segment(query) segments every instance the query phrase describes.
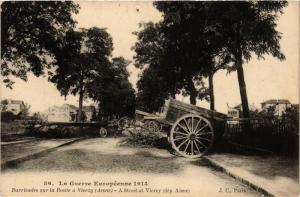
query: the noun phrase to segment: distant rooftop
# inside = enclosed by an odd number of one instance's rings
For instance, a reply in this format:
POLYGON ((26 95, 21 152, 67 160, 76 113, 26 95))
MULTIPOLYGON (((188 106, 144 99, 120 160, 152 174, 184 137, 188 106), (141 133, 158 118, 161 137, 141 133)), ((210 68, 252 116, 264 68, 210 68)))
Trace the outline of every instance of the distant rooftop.
POLYGON ((285 99, 271 99, 266 101, 265 101, 260 104, 290 104, 290 101, 285 99))
MULTIPOLYGON (((233 109, 241 109, 242 108, 242 104, 239 104, 235 106, 234 105, 233 109)), ((256 109, 256 106, 254 104, 249 104, 249 108, 254 109, 252 110, 256 109)))
POLYGON ((63 104, 75 110, 79 109, 78 108, 78 107, 75 106, 70 104, 63 104))

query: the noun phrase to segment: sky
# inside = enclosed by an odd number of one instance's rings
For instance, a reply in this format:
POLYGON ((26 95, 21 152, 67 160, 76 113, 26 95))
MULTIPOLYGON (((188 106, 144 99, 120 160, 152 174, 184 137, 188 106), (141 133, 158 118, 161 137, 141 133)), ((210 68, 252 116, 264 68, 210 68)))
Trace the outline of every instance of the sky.
MULTIPOLYGON (((282 33, 282 38, 280 42, 281 48, 287 59, 282 62, 270 56, 265 56, 265 60, 257 60, 255 56, 248 63, 244 64, 244 71, 249 104, 253 104, 260 109, 260 103, 269 99, 287 99, 294 103, 299 103, 299 2, 289 2, 289 6, 284 9, 284 14, 279 17, 277 30, 282 33)), ((133 61, 134 51, 130 50, 136 41, 136 36, 131 33, 139 30, 139 23, 152 21, 157 23, 161 18, 161 14, 152 6, 152 2, 103 2, 88 1, 84 2, 79 2, 80 8, 79 14, 73 16, 77 23, 77 28, 88 28, 94 26, 107 29, 113 39, 114 47, 113 56, 122 56, 129 60, 133 61)), ((1 84, 1 91, 2 99, 13 99, 22 100, 31 105, 30 112, 44 111, 49 107, 53 105, 61 105, 66 103, 78 105, 78 96, 72 96, 62 97, 54 85, 47 81, 46 77, 39 78, 29 75, 28 82, 16 79, 12 91, 1 84)), ((216 110, 222 112, 227 112, 227 105, 234 106, 241 103, 240 98, 237 76, 236 72, 229 74, 225 71, 219 71, 214 75, 215 97, 216 110)), ((127 68, 130 73, 130 81, 135 87, 140 71, 130 64, 127 68)), ((209 103, 198 100, 197 105, 202 107, 209 108, 209 103)), ((189 98, 178 95, 177 99, 185 102, 189 102, 189 98)), ((83 102, 87 105, 93 103, 89 99, 83 102)))

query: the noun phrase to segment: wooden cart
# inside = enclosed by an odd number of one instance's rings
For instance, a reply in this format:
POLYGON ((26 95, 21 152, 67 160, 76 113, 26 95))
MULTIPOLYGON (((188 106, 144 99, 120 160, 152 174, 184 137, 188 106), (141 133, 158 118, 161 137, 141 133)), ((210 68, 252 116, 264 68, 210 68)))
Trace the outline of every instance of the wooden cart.
POLYGON ((208 151, 213 145, 215 140, 219 138, 223 135, 227 116, 221 113, 185 103, 172 99, 167 101, 166 102, 161 117, 162 118, 158 121, 165 125, 169 125, 170 130, 169 135, 169 140, 172 145, 172 148, 179 154, 185 157, 190 158, 196 158, 200 157, 208 151))
POLYGON ((123 117, 118 120, 118 127, 121 131, 122 130, 129 128, 133 128, 136 130, 143 128, 153 132, 158 132, 162 130, 162 124, 159 122, 161 118, 159 115, 154 114, 146 112, 140 110, 136 110, 135 113, 134 119, 131 119, 127 117, 123 117))

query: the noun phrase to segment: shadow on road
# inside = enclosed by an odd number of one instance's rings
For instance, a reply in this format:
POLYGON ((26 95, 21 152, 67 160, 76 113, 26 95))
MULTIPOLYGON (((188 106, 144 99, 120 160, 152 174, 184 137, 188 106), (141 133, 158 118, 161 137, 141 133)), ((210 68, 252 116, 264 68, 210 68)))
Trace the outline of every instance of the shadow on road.
POLYGON ((173 173, 182 171, 184 167, 182 163, 177 158, 173 157, 173 158, 155 155, 147 151, 139 151, 133 154, 102 154, 101 152, 75 148, 71 149, 61 150, 54 152, 42 157, 24 162, 17 165, 13 168, 7 170, 10 171, 10 170, 23 171, 59 171, 63 172, 74 171, 105 172, 125 172, 130 171, 134 172, 155 173, 173 173))

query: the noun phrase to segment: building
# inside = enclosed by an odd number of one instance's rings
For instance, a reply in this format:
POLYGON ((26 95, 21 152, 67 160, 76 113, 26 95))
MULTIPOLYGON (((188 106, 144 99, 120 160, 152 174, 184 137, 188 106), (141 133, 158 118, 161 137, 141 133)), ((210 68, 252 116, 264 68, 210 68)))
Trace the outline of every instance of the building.
POLYGON ((76 116, 78 108, 76 106, 68 104, 64 104, 61 106, 53 106, 49 107, 45 115, 46 121, 51 122, 73 122, 76 120, 76 116))
POLYGON ((82 111, 84 112, 86 119, 85 121, 90 122, 91 122, 93 117, 93 113, 96 113, 96 109, 95 107, 91 105, 92 106, 83 106, 82 111))
POLYGON ((228 106, 228 112, 227 113, 229 117, 234 118, 239 118, 240 116, 240 111, 239 110, 234 108, 229 108, 228 106))
POLYGON ((24 102, 20 100, 16 100, 6 99, 1 101, 1 111, 6 112, 11 112, 15 115, 17 115, 24 110, 25 110, 26 107, 24 102))
MULTIPOLYGON (((78 107, 68 104, 64 104, 61 106, 53 106, 49 107, 45 114, 43 116, 46 121, 51 122, 76 122, 76 117, 78 113, 78 107)), ((82 110, 86 117, 84 121, 89 122, 92 120, 93 114, 95 111, 96 113, 96 108, 93 106, 83 106, 82 110)))
POLYGON ((282 115, 286 110, 287 109, 292 107, 292 103, 291 105, 290 101, 283 99, 270 99, 272 100, 268 100, 261 103, 261 106, 262 110, 268 110, 268 108, 273 107, 274 107, 274 115, 281 116, 282 116, 282 115))
MULTIPOLYGON (((231 106, 227 105, 228 111, 227 113, 229 117, 234 118, 241 118, 242 116, 242 104, 240 104, 233 107, 229 107, 231 106)), ((255 104, 250 104, 249 106, 249 110, 252 111, 254 111, 259 110, 253 105, 255 104)))

